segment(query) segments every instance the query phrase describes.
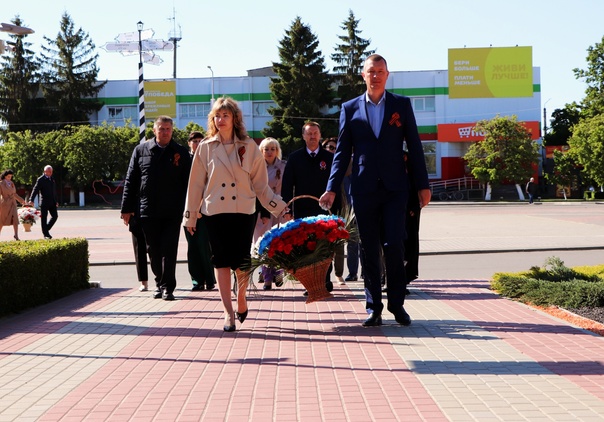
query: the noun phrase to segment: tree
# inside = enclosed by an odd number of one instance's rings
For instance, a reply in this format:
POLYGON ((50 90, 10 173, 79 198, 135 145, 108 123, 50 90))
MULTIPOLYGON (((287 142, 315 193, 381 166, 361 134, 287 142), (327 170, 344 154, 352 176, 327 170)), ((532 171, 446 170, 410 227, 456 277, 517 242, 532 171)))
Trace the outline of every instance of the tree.
POLYGON ((99 70, 96 64, 98 54, 94 53, 95 45, 89 37, 81 28, 76 31, 73 22, 68 14, 64 13, 61 20, 60 31, 54 40, 44 36, 44 40, 49 46, 42 46, 43 72, 43 91, 49 107, 53 114, 58 127, 62 127, 68 124, 73 125, 88 124, 90 114, 99 110, 103 104, 95 98, 106 82, 98 83, 97 78, 99 70))
POLYGON ((557 188, 559 186, 563 187, 562 191, 565 200, 567 199, 566 190, 564 187, 571 186, 578 176, 578 168, 572 154, 559 151, 554 151, 553 156, 553 171, 545 174, 546 180, 557 188))
POLYGON ((476 123, 474 131, 484 133, 484 140, 471 145, 464 158, 467 162, 471 172, 478 180, 487 185, 485 200, 490 200, 491 185, 496 185, 506 181, 514 182, 516 186, 520 200, 524 200, 524 195, 520 183, 526 181, 533 173, 533 167, 538 161, 539 157, 537 144, 532 141, 530 133, 526 127, 517 121, 517 116, 507 117, 497 116, 490 120, 482 120, 476 123))
POLYGON ((61 157, 66 169, 66 179, 74 189, 81 190, 87 186, 91 186, 95 180, 115 180, 121 178, 125 173, 132 151, 137 144, 137 135, 136 128, 132 126, 117 129, 104 123, 100 126, 66 126, 65 131, 65 136, 62 143, 61 157))
POLYGON ((586 58, 587 64, 587 69, 583 70, 578 68, 573 69, 576 79, 584 79, 587 85, 586 92, 586 96, 582 102, 583 108, 590 117, 604 112, 604 36, 601 42, 589 47, 587 50, 588 54, 586 58))
POLYGON ((331 59, 337 64, 333 69, 335 73, 334 77, 337 87, 337 105, 339 106, 344 102, 361 95, 366 89, 365 83, 360 75, 363 68, 365 59, 376 51, 374 50, 368 50, 371 40, 364 39, 359 36, 362 31, 358 29, 360 20, 355 19, 354 13, 349 9, 349 15, 346 21, 344 21, 341 27, 347 34, 337 36, 343 42, 335 47, 336 52, 331 55, 331 59))
POLYGON ((279 56, 281 61, 277 63, 273 62, 273 69, 277 76, 271 79, 270 87, 271 95, 277 106, 268 110, 273 117, 267 124, 267 128, 263 132, 264 136, 270 136, 280 140, 284 155, 302 146, 301 132, 306 120, 318 120, 320 124, 325 115, 320 110, 327 107, 332 97, 330 87, 330 77, 325 70, 324 60, 321 52, 318 48, 319 42, 308 26, 304 25, 298 16, 279 43, 279 56))
POLYGON ((591 179, 601 187, 604 186, 604 156, 604 114, 600 114, 592 117, 582 119, 578 124, 574 126, 572 137, 569 140, 570 152, 577 163, 583 166, 583 174, 587 179, 591 179))
MULTIPOLYGON (((0 118, 6 122, 8 131, 21 131, 39 129, 34 123, 43 117, 42 98, 37 98, 40 83, 39 63, 35 60, 34 53, 30 48, 31 43, 23 41, 27 35, 11 35, 13 51, 2 56, 4 63, 0 71, 0 118)), ((22 21, 17 15, 11 22, 18 26, 22 26, 22 21)))
POLYGON ((544 145, 553 146, 567 145, 572 133, 573 126, 578 123, 581 117, 581 112, 576 102, 570 104, 566 104, 563 109, 556 109, 552 114, 552 118, 550 122, 551 126, 550 132, 544 135, 544 145))
POLYGON ((42 139, 29 130, 21 132, 9 132, 7 139, 0 147, 0 168, 5 169, 9 168, 13 170, 15 180, 19 183, 27 185, 32 185, 42 172, 44 164, 40 168, 40 158, 47 156, 42 139))

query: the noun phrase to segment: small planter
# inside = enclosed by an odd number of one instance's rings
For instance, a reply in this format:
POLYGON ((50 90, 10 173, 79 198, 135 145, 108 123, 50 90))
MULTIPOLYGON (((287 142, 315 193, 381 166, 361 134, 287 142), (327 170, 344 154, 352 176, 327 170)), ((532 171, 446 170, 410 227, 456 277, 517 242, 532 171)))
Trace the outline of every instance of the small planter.
POLYGON ((31 232, 31 230, 32 224, 28 223, 22 223, 23 228, 25 232, 31 232))

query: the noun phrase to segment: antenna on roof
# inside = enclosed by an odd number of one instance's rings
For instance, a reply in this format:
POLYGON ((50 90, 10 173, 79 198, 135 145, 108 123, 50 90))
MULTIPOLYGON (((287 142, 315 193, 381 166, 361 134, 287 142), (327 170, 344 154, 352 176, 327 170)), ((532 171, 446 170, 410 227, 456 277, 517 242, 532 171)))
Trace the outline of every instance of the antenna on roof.
POLYGON ((180 24, 178 24, 178 31, 176 28, 177 24, 176 23, 176 16, 175 18, 176 12, 174 7, 173 10, 173 16, 167 20, 171 20, 173 25, 173 29, 169 33, 169 41, 173 42, 174 46, 173 65, 173 78, 176 79, 177 77, 177 44, 182 38, 182 33, 180 24))

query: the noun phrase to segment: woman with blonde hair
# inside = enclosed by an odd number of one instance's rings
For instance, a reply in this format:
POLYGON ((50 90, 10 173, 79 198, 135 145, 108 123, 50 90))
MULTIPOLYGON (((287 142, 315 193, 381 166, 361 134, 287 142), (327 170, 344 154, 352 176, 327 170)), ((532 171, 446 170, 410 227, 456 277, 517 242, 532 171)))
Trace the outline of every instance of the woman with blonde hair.
POLYGON ((189 181, 183 226, 193 235, 198 218, 205 218, 212 254, 212 261, 225 313, 224 331, 230 332, 235 330, 235 315, 242 324, 248 315, 246 293, 250 275, 249 271, 242 270, 249 261, 253 233, 256 220, 256 199, 275 216, 279 216, 286 207, 286 203, 268 185, 266 163, 255 141, 249 137, 245 129, 241 111, 236 101, 227 97, 222 97, 215 102, 208 116, 207 136, 197 149, 194 155, 189 181), (231 269, 236 272, 238 289, 236 314, 233 309, 230 286, 231 269))
MULTIPOLYGON (((282 160, 282 151, 278 140, 269 136, 262 141, 259 146, 265 160, 266 164, 269 185, 275 194, 281 195, 282 178, 286 162, 282 160)), ((279 218, 272 216, 265 208, 259 205, 259 213, 254 232, 253 241, 254 243, 273 226, 279 222, 279 218)), ((261 276, 264 283, 263 290, 271 290, 273 281, 277 287, 282 286, 282 271, 275 270, 266 266, 261 266, 261 276)))

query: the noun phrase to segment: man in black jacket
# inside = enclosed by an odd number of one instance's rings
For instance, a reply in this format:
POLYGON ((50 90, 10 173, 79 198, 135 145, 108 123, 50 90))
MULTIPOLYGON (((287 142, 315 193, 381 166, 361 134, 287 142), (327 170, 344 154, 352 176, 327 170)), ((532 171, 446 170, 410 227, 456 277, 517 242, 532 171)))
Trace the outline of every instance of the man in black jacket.
POLYGON ((39 205, 41 212, 41 228, 45 239, 51 239, 50 229, 53 227, 58 217, 58 198, 55 180, 52 176, 53 172, 53 168, 49 165, 44 166, 44 174, 38 178, 33 188, 30 198, 30 204, 33 205, 33 201, 38 194, 40 195, 39 205), (51 217, 50 221, 47 221, 49 212, 51 217))
POLYGON ((190 156, 187 149, 172 140, 173 122, 169 116, 160 116, 155 120, 153 128, 155 138, 138 145, 132 155, 125 182, 121 208, 121 214, 126 226, 135 214, 137 205, 139 208, 140 224, 144 233, 152 271, 155 275, 156 287, 153 297, 157 299, 174 300, 173 293, 177 284, 175 276, 178 244, 191 164, 190 156))
MULTIPOLYGON (((331 167, 334 155, 320 146, 321 134, 319 123, 314 122, 307 122, 303 127, 302 135, 306 145, 305 147, 295 151, 289 155, 284 171, 281 194, 284 201, 288 202, 294 197, 302 195, 312 195, 318 199, 324 192, 331 172, 331 167)), ((294 201, 290 206, 293 218, 297 219, 328 213, 319 206, 319 200, 303 198, 294 201)), ((336 214, 341 210, 341 194, 337 193, 331 211, 336 214)), ((333 284, 330 279, 332 269, 330 265, 326 278, 326 286, 328 291, 333 291, 333 284)))

